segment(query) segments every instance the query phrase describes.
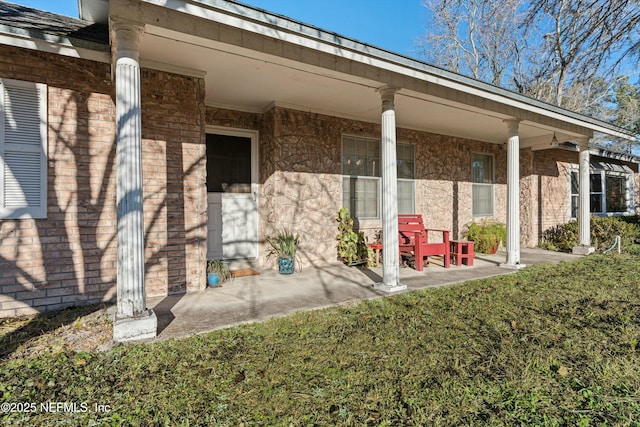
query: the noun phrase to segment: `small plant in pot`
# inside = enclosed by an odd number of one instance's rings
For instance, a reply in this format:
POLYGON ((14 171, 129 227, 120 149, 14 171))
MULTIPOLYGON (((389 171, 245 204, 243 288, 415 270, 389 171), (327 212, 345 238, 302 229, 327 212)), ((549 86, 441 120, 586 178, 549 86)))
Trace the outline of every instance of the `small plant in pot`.
POLYGON ((275 237, 268 237, 266 238, 271 247, 267 252, 267 260, 273 256, 277 256, 278 269, 281 274, 293 274, 295 267, 296 255, 299 243, 300 236, 283 229, 284 230, 279 231, 275 237))
POLYGON ((221 260, 207 260, 207 282, 208 286, 213 287, 219 286, 223 282, 231 278, 232 276, 231 272, 227 263, 221 260))

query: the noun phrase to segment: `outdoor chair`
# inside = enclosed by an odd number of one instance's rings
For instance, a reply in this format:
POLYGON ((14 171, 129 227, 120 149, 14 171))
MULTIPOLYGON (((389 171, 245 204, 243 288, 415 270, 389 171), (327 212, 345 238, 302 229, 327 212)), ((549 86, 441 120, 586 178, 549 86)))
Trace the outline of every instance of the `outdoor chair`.
POLYGON ((424 262, 427 261, 429 256, 443 256, 444 268, 450 268, 450 239, 448 230, 425 229, 422 215, 418 214, 398 214, 399 236, 399 248, 400 256, 413 256, 415 260, 415 269, 418 271, 423 271, 424 262), (430 241, 429 237, 429 233, 441 234, 441 241, 430 241))

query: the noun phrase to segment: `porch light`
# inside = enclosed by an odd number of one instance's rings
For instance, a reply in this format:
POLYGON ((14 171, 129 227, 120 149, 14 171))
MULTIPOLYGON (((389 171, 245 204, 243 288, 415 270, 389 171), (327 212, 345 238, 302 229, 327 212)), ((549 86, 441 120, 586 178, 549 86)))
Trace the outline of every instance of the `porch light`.
POLYGON ((556 136, 555 132, 554 131, 553 136, 550 145, 552 147, 558 147, 560 144, 556 136))

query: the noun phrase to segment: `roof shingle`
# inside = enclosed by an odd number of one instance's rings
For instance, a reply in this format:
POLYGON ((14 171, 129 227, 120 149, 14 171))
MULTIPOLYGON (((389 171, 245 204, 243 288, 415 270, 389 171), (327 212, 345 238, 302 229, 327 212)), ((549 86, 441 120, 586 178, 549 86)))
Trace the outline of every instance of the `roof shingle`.
POLYGON ((11 3, 0 1, 0 27, 10 28, 14 28, 26 31, 30 34, 46 34, 66 38, 72 41, 73 39, 93 44, 104 45, 109 46, 109 35, 107 25, 94 23, 31 8, 11 3))

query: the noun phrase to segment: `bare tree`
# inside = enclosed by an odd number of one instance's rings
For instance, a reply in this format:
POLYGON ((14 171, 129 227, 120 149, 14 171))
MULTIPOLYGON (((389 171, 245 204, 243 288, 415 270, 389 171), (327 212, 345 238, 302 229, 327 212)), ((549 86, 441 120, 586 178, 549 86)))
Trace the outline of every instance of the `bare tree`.
POLYGON ((421 42, 422 52, 426 59, 435 65, 491 83, 498 86, 507 86, 509 80, 513 80, 513 74, 520 70, 518 63, 520 56, 518 48, 522 37, 522 25, 521 0, 425 0, 424 4, 432 14, 428 24, 430 29, 421 42))
POLYGON ((543 58, 530 80, 546 83, 535 85, 538 89, 544 87, 542 92, 532 91, 530 95, 564 106, 564 99, 567 89, 576 85, 590 84, 590 80, 598 76, 614 72, 622 59, 629 53, 633 53, 634 46, 638 41, 638 25, 640 21, 640 6, 636 0, 532 0, 529 6, 529 10, 525 24, 530 37, 528 42, 538 46, 543 58), (549 98, 548 87, 553 87, 553 98, 549 98))
POLYGON ((562 107, 600 118, 612 118, 617 107, 613 89, 619 79, 620 65, 623 60, 640 57, 640 0, 495 0, 425 0, 424 4, 430 12, 428 31, 421 43, 422 53, 428 61, 453 71, 495 84, 562 107))

